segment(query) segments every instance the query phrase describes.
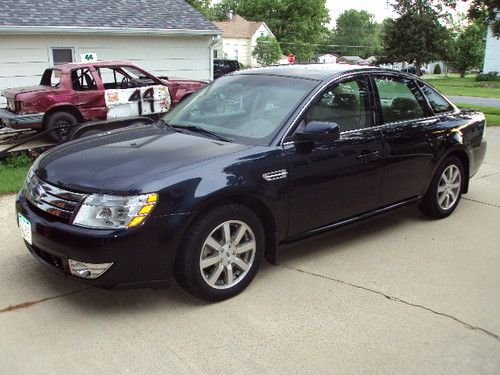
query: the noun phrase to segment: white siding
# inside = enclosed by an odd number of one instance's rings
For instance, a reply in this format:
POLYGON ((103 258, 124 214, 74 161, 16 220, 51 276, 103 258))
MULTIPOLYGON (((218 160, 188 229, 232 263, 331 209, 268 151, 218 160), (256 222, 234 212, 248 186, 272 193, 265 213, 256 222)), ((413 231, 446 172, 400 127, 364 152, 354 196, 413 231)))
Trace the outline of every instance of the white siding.
POLYGON ((247 66, 249 66, 251 62, 249 58, 249 54, 250 40, 242 38, 223 38, 223 47, 224 57, 228 59, 238 60, 241 63, 247 66))
MULTIPOLYGON (((44 70, 51 65, 50 47, 74 47, 75 58, 78 62, 81 53, 96 52, 99 60, 126 60, 131 61, 148 71, 159 76, 169 76, 203 80, 208 81, 210 77, 210 58, 209 45, 212 37, 206 36, 125 36, 70 34, 63 35, 43 34, 32 35, 18 34, 1 34, 0 39, 0 90, 10 87, 38 84, 44 70)), ((0 103, 4 103, 4 99, 0 99, 0 103)))
POLYGON ((500 72, 500 38, 496 38, 493 36, 491 26, 488 31, 485 54, 483 70, 484 73, 493 72, 500 72))

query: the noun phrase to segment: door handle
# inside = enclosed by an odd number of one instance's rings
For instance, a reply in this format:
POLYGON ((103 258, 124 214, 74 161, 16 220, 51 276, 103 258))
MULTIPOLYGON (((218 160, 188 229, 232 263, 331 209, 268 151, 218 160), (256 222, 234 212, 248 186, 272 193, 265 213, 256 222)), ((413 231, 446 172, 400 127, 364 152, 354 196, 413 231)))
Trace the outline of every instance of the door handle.
POLYGON ((374 160, 379 158, 380 156, 380 151, 376 151, 374 152, 368 152, 359 154, 356 158, 360 161, 362 162, 366 162, 374 160))

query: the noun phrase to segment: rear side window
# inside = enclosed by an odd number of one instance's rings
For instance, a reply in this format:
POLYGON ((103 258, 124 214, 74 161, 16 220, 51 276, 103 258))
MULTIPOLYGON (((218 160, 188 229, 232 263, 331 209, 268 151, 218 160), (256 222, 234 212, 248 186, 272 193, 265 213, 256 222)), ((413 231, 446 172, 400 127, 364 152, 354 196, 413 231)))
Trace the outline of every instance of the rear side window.
POLYGON ((88 68, 82 68, 71 71, 71 75, 72 87, 75 91, 84 91, 97 90, 97 86, 92 74, 88 68))
POLYGON ((381 76, 376 76, 374 80, 379 95, 383 118, 384 123, 390 123, 410 120, 415 119, 423 118, 429 115, 426 104, 425 99, 417 86, 413 80, 405 77, 381 76))
POLYGON ((453 111, 454 109, 447 100, 443 97, 435 90, 429 86, 424 83, 419 81, 418 83, 421 89, 429 102, 430 105, 435 113, 441 113, 453 111))
POLYGON ((61 71, 56 69, 46 69, 44 73, 41 80, 40 85, 47 86, 55 87, 56 88, 60 86, 61 71))

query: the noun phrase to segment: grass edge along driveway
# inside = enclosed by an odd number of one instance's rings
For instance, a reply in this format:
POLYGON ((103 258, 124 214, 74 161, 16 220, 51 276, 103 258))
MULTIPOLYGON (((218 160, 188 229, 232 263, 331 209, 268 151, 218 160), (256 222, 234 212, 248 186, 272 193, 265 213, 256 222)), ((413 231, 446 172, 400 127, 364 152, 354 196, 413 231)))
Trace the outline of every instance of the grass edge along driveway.
POLYGON ((456 74, 451 74, 449 75, 426 75, 421 77, 427 82, 444 94, 448 96, 467 96, 491 98, 500 98, 500 81, 475 81, 475 75, 468 75, 462 79, 456 74))

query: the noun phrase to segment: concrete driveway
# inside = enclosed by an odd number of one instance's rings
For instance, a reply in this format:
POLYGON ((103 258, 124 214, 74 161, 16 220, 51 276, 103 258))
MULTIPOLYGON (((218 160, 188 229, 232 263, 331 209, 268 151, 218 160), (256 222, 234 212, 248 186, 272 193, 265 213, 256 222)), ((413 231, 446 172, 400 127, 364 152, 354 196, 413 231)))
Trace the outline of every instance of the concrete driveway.
POLYGON ((454 215, 442 221, 428 221, 413 207, 279 251, 278 266, 264 265, 251 286, 240 296, 219 304, 208 304, 191 297, 174 284, 167 290, 108 291, 90 288, 59 276, 39 265, 25 250, 15 225, 13 206, 14 196, 0 196, 0 346, 0 373, 60 374, 119 373, 191 374, 252 373, 424 373, 499 374, 500 367, 500 128, 488 128, 489 148, 486 161, 454 215))
POLYGON ((449 99, 454 103, 461 103, 482 106, 486 106, 500 108, 500 98, 485 98, 481 97, 459 96, 448 96, 448 100, 449 99))

